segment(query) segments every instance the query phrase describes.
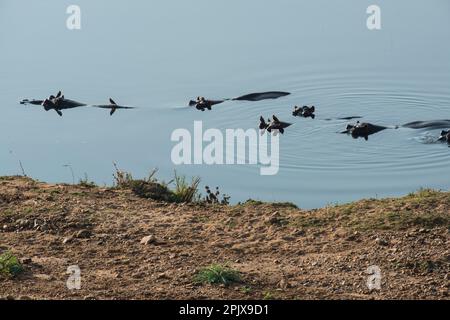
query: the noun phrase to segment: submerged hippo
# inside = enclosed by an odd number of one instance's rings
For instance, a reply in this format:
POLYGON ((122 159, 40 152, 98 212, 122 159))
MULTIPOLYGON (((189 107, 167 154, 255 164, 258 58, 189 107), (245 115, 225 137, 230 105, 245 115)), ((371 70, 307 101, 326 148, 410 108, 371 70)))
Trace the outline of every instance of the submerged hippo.
POLYGON ((450 127, 450 120, 435 120, 431 121, 417 121, 408 123, 401 126, 389 127, 374 125, 370 123, 360 123, 359 121, 354 125, 347 125, 347 129, 341 133, 351 134, 353 138, 357 138, 362 137, 368 140, 368 136, 387 129, 397 129, 400 127, 415 129, 426 129, 424 128, 433 129, 438 129, 450 127))
POLYGON ((236 98, 235 98, 231 100, 238 101, 258 101, 272 99, 277 99, 291 94, 287 92, 275 91, 271 91, 269 92, 255 93, 249 94, 236 98))
POLYGON ((300 107, 296 106, 294 107, 293 116, 297 116, 306 118, 310 118, 309 117, 313 119, 315 118, 315 106, 310 107, 306 106, 300 107))
POLYGON ((110 109, 110 113, 111 117, 118 109, 135 109, 135 107, 126 106, 118 105, 113 99, 109 98, 109 104, 101 105, 92 105, 92 107, 100 108, 105 109, 110 109))
POLYGON ((370 135, 381 131, 387 129, 387 127, 379 126, 368 123, 362 123, 358 121, 355 125, 351 125, 351 124, 347 125, 346 130, 341 133, 344 133, 351 134, 354 139, 361 137, 365 138, 365 140, 368 140, 368 136, 370 135))
POLYGON ((190 100, 188 105, 192 107, 196 107, 197 110, 203 111, 207 110, 211 110, 214 105, 220 104, 226 101, 258 101, 270 99, 276 99, 285 96, 289 95, 291 93, 276 91, 272 91, 270 92, 254 93, 231 99, 213 100, 208 100, 203 97, 199 97, 195 100, 190 100))
POLYGON ((292 125, 291 123, 288 123, 280 121, 275 115, 272 116, 273 120, 272 122, 269 118, 267 122, 265 120, 261 115, 260 119, 260 123, 259 128, 262 130, 267 130, 269 133, 273 131, 278 131, 282 134, 284 134, 285 130, 284 129, 292 125))
POLYGON ((118 105, 111 99, 109 99, 109 104, 101 105, 90 105, 65 98, 61 91, 55 96, 51 95, 49 98, 42 100, 31 100, 25 99, 20 102, 20 104, 27 105, 39 105, 43 106, 45 111, 54 110, 58 113, 58 115, 62 116, 62 110, 71 109, 79 107, 84 107, 89 106, 93 107, 106 109, 110 109, 110 115, 113 115, 117 109, 133 109, 133 107, 123 106, 118 105))
POLYGON ((438 141, 447 142, 449 145, 450 147, 450 130, 443 130, 441 133, 440 137, 439 137, 438 141))
POLYGON ((196 101, 191 100, 189 103, 189 106, 195 106, 197 110, 203 111, 208 110, 212 111, 212 106, 215 105, 216 105, 224 102, 228 100, 208 100, 203 97, 197 97, 196 101))

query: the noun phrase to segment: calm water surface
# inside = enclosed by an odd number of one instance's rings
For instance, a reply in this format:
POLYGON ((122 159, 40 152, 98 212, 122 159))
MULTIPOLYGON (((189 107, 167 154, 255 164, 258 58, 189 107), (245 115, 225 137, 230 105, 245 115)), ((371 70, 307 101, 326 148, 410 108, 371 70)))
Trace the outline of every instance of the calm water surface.
POLYGON ((122 1, 0 0, 0 175, 20 174, 19 159, 28 175, 49 182, 73 182, 70 170, 63 165, 71 164, 77 180, 86 174, 97 183, 112 184, 113 161, 137 177, 146 175, 151 168, 159 167, 159 178, 169 180, 174 168, 170 159, 172 130, 179 128, 193 129, 193 120, 203 120, 205 128, 252 128, 257 126, 259 116, 278 115, 280 119, 295 123, 281 139, 280 170, 277 176, 260 176, 258 166, 183 166, 176 169, 190 176, 199 174, 205 184, 218 185, 236 202, 252 198, 271 201, 291 201, 308 208, 363 198, 401 195, 425 187, 450 189, 450 150, 446 145, 429 143, 441 130, 387 130, 370 137, 369 141, 357 140, 335 133, 345 128, 347 121, 323 119, 359 115, 365 121, 388 126, 419 120, 450 119, 450 2, 446 0, 424 1, 376 1, 382 11, 382 31, 369 31, 366 27, 366 8, 374 2, 361 0, 337 1, 262 1, 258 0, 122 1), (90 103, 105 103, 110 96, 119 103, 140 107, 135 110, 119 111, 112 117, 103 109, 77 109, 65 111, 61 119, 54 111, 46 112, 36 107, 25 107, 18 104, 21 98, 43 98, 62 89, 69 98, 90 103), (202 113, 186 107, 187 101, 199 95, 212 98, 223 98, 267 90, 289 91, 293 95, 274 101, 224 103, 210 112, 202 113), (82 10, 82 31, 68 31, 65 26, 67 5, 79 4, 82 10), (317 108, 316 120, 291 117, 292 105, 314 104, 317 108))

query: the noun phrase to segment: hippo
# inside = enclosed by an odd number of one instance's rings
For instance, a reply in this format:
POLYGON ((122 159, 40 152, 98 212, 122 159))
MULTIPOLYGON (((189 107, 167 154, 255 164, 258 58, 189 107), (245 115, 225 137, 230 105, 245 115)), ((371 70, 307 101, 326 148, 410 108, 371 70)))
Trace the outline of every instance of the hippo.
POLYGON ((426 129, 424 128, 433 129, 445 129, 449 127, 450 127, 450 120, 433 120, 431 121, 416 121, 412 122, 402 125, 402 127, 414 129, 426 129))
POLYGON ((252 101, 252 102, 270 99, 276 99, 291 94, 287 92, 274 91, 269 92, 255 93, 245 95, 240 97, 230 99, 214 100, 208 100, 203 97, 199 97, 195 100, 190 100, 188 104, 191 107, 196 107, 197 110, 203 111, 208 110, 212 110, 212 106, 222 103, 226 101, 252 101))
POLYGON ((294 107, 293 116, 297 116, 306 118, 310 118, 309 117, 313 119, 315 118, 315 113, 314 115, 315 110, 315 106, 310 107, 306 106, 304 106, 300 108, 297 106, 294 107))
POLYGON ((109 98, 109 104, 103 105, 92 105, 93 107, 105 109, 110 109, 110 116, 111 116, 119 109, 135 109, 135 107, 125 106, 119 105, 111 98, 109 98))
POLYGON ((384 130, 388 128, 386 127, 375 125, 368 123, 362 123, 358 121, 355 125, 347 125, 346 130, 341 133, 351 134, 353 138, 358 139, 356 138, 362 137, 366 139, 364 140, 368 140, 368 136, 373 134, 384 130))
POLYGON ((450 147, 450 130, 443 130, 441 133, 440 137, 439 137, 438 141, 447 142, 450 147))
POLYGON ((101 105, 90 105, 65 98, 60 90, 56 96, 51 95, 49 98, 42 100, 31 100, 25 99, 20 102, 20 104, 27 105, 39 105, 43 106, 45 111, 55 110, 59 116, 63 116, 62 110, 71 109, 79 107, 84 107, 89 106, 93 107, 106 109, 110 109, 110 115, 113 115, 117 109, 135 109, 131 107, 117 105, 110 97, 109 104, 101 105))
POLYGON ((196 101, 191 100, 189 103, 189 106, 195 106, 197 110, 203 111, 207 110, 211 111, 212 110, 212 106, 222 103, 230 99, 218 100, 207 100, 203 97, 197 97, 196 101))
POLYGON ((273 121, 272 122, 269 118, 267 122, 266 122, 264 118, 261 115, 260 119, 260 123, 259 128, 262 130, 267 130, 269 133, 273 131, 278 131, 282 134, 284 134, 285 130, 284 129, 292 125, 291 123, 288 123, 280 121, 274 114, 272 117, 273 121))
POLYGON ((249 94, 239 97, 233 99, 231 100, 238 101, 258 101, 272 99, 277 99, 291 94, 287 92, 275 91, 271 91, 269 92, 255 93, 249 94))
POLYGON ((377 133, 386 129, 397 129, 401 127, 405 128, 416 129, 441 129, 445 128, 450 127, 450 120, 435 120, 431 121, 416 121, 404 124, 404 125, 392 127, 389 127, 374 125, 370 123, 362 123, 358 121, 355 125, 347 125, 346 130, 340 133, 351 134, 353 138, 357 138, 362 137, 368 140, 368 136, 377 133))

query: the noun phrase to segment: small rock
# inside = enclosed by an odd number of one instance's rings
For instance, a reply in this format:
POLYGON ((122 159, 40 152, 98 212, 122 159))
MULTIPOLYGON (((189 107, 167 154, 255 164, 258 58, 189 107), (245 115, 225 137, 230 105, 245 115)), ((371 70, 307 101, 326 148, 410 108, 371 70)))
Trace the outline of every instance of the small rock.
POLYGON ((376 243, 382 246, 387 246, 389 243, 387 241, 380 238, 376 238, 375 241, 376 243))
POLYGON ((155 244, 156 242, 156 237, 153 235, 148 235, 150 236, 143 237, 140 242, 140 243, 144 245, 155 244))
POLYGON ((67 237, 63 239, 62 243, 65 244, 66 244, 72 241, 73 239, 73 237, 67 237))

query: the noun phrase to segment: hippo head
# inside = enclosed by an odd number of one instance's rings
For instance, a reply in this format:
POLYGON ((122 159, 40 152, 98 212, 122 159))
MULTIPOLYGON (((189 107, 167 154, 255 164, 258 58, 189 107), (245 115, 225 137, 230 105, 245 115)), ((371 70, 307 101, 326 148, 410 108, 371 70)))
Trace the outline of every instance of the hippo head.
POLYGON ((351 132, 354 127, 353 125, 348 124, 346 127, 345 133, 346 132, 347 133, 351 133, 351 132))
POLYGON ((363 137, 367 140, 368 140, 369 130, 368 125, 363 123, 364 124, 362 124, 358 122, 358 124, 349 130, 353 138, 356 138, 363 137))
POLYGON ((55 104, 50 100, 49 99, 45 99, 42 103, 42 105, 46 111, 48 111, 55 108, 55 104))
POLYGON ((445 141, 449 143, 450 145, 450 130, 443 130, 441 133, 439 140, 440 141, 445 141))
POLYGON ((315 108, 314 106, 310 107, 305 106, 304 108, 303 106, 303 116, 306 117, 310 117, 314 119, 315 115, 314 116, 315 108))

